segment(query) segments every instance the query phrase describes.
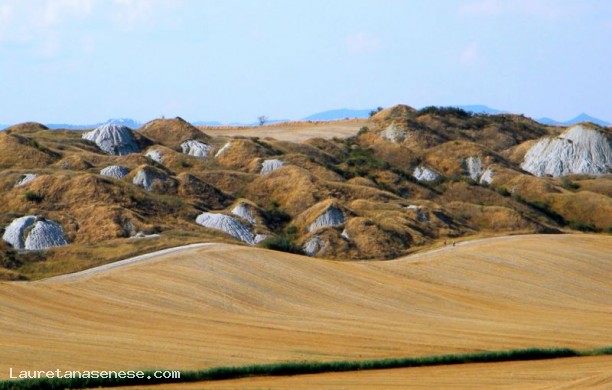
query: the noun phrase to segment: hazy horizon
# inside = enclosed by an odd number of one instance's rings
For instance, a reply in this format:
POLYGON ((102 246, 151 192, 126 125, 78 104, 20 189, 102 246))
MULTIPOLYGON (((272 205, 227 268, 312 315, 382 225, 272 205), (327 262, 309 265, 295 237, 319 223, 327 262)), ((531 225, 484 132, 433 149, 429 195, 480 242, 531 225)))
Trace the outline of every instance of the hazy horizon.
POLYGON ((385 0, 381 1, 229 1, 220 3, 207 1, 119 0, 0 0, 0 86, 2 90, 0 123, 7 124, 29 121, 48 123, 93 123, 124 116, 143 122, 161 116, 180 116, 190 121, 254 122, 261 114, 273 119, 300 119, 313 113, 342 108, 359 109, 403 103, 416 107, 481 104, 535 118, 549 117, 563 122, 583 112, 608 121, 612 120, 612 72, 608 71, 612 56, 612 2, 595 1, 509 0, 442 1, 430 2, 385 0))

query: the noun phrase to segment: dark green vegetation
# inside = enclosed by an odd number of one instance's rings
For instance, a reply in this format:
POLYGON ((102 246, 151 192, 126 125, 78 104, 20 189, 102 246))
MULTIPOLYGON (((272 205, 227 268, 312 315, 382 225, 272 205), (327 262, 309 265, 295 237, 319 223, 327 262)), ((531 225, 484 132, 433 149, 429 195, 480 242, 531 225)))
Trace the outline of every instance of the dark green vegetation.
POLYGON ((303 254, 303 251, 294 241, 287 237, 270 237, 263 240, 260 244, 260 246, 266 249, 281 251, 290 253, 299 254, 303 254))
POLYGON ((145 371, 145 377, 150 375, 151 379, 122 379, 118 378, 104 379, 70 378, 72 379, 54 378, 26 379, 0 382, 0 390, 20 390, 33 389, 50 390, 72 388, 114 387, 123 386, 150 385, 166 383, 181 383, 205 381, 213 381, 248 377, 267 376, 281 376, 353 371, 462 364, 538 360, 586 356, 612 355, 612 346, 591 350, 578 350, 566 348, 536 348, 429 356, 413 358, 398 358, 358 361, 314 362, 291 362, 233 367, 220 367, 194 371, 182 371, 179 379, 155 379, 153 375, 155 371, 145 371))

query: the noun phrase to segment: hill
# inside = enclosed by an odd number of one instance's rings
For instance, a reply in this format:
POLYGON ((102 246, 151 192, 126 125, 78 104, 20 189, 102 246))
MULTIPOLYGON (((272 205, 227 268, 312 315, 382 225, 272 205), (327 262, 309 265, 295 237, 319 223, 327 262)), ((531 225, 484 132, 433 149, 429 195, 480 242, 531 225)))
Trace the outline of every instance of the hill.
POLYGON ((22 369, 125 369, 152 368, 192 369, 214 366, 304 360, 328 361, 413 356, 538 346, 553 347, 592 348, 611 344, 610 325, 612 238, 583 234, 520 236, 465 242, 393 261, 336 262, 241 246, 219 245, 193 248, 109 269, 31 283, 0 283, 0 295, 4 311, 0 321, 0 337, 7 341, 0 350, 0 370, 7 373, 10 366, 22 369))
POLYGON ((585 122, 590 122, 598 125, 604 127, 612 125, 612 123, 606 121, 598 118, 596 118, 584 113, 583 113, 569 120, 565 121, 559 121, 549 118, 539 118, 537 121, 543 124, 557 126, 569 126, 580 123, 585 122))
POLYGON ((31 279, 74 271, 154 249, 206 240, 229 241, 308 254, 329 259, 389 259, 411 253, 423 247, 467 236, 583 231, 606 232, 612 228, 612 201, 610 197, 610 130, 590 123, 569 128, 547 127, 523 116, 507 114, 482 115, 451 107, 428 107, 417 110, 404 104, 380 110, 370 118, 335 121, 303 121, 251 127, 196 127, 181 118, 152 120, 136 130, 110 123, 87 132, 50 129, 34 122, 13 126, 0 134, 0 234, 6 235, 0 250, 0 279, 31 279), (12 245, 27 240, 31 229, 23 221, 47 221, 65 236, 49 242, 48 250, 22 251, 12 245), (565 167, 559 172, 547 170, 550 164, 565 167))

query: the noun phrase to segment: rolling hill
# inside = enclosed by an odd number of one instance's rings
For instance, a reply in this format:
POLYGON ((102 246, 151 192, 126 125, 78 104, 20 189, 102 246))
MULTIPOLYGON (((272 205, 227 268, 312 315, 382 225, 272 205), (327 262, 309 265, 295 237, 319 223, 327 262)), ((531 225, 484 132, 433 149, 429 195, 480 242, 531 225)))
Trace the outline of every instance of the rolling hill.
POLYGON ((121 123, 106 124, 89 131, 54 130, 33 122, 13 126, 0 133, 0 279, 32 279, 72 272, 157 249, 204 241, 233 242, 333 259, 392 259, 440 242, 469 236, 584 231, 604 233, 612 229, 612 202, 610 195, 612 136, 609 129, 586 123, 565 129, 544 126, 528 118, 511 114, 477 115, 459 108, 429 107, 417 110, 404 104, 383 109, 368 119, 291 122, 252 127, 195 126, 180 118, 151 120, 135 131, 121 123), (33 239, 38 245, 25 245, 33 239))
MULTIPOLYGON (((555 347, 592 348, 612 344, 610 302, 612 298, 610 285, 612 238, 604 236, 579 234, 502 237, 458 244, 391 261, 336 262, 247 247, 222 244, 188 249, 114 267, 36 282, 0 284, 1 315, 0 320, 0 372, 8 372, 8 366, 23 369, 125 369, 148 368, 191 369, 223 365, 309 360, 322 361, 424 355, 529 347, 555 347)), ((471 367, 457 367, 455 376, 470 372, 471 367)), ((565 366, 552 366, 560 379, 565 366)), ((443 374, 446 367, 422 369, 443 374)))

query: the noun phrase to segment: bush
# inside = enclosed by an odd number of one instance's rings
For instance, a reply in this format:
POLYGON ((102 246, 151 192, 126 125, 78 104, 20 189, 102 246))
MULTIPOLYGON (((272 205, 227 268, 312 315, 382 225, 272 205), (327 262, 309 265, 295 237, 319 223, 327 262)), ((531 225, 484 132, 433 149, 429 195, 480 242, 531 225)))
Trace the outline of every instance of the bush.
POLYGON ((505 197, 509 197, 511 194, 506 187, 497 187, 496 190, 500 195, 505 197))
POLYGON ((572 182, 569 178, 565 177, 564 176, 561 180, 561 185, 564 189, 572 191, 576 190, 580 188, 580 186, 578 183, 572 182))
POLYGON ((260 246, 267 249, 285 252, 297 254, 303 254, 302 250, 295 242, 290 239, 286 237, 268 237, 260 243, 260 246))
POLYGON ((363 127, 361 127, 357 134, 357 136, 359 136, 365 134, 369 131, 369 128, 365 126, 363 127))
POLYGON ((569 223, 569 227, 575 230, 577 230, 585 232, 596 232, 599 230, 594 224, 590 223, 586 223, 579 221, 570 221, 569 223))
POLYGON ((273 228, 278 228, 284 225, 291 220, 291 216, 279 207, 279 203, 274 200, 271 200, 267 211, 268 217, 268 221, 273 228))
POLYGON ((443 107, 429 106, 417 111, 416 116, 420 116, 428 114, 433 114, 443 116, 453 116, 462 119, 466 119, 471 118, 474 114, 472 113, 457 107, 443 107))
POLYGON ((27 191, 25 194, 25 199, 28 201, 39 203, 40 202, 44 199, 44 196, 34 191, 27 191))

